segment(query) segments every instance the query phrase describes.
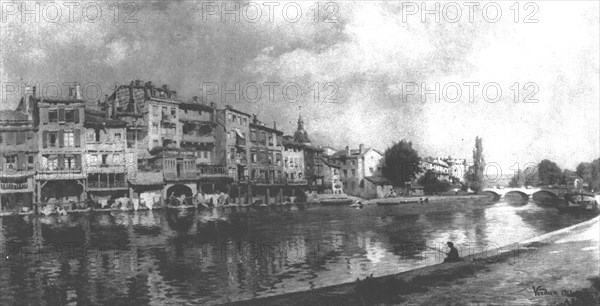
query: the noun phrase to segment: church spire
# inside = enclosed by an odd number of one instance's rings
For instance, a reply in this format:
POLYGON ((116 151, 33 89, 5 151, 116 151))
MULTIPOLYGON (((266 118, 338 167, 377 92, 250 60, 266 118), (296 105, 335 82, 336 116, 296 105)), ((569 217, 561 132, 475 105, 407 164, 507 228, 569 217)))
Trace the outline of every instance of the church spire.
POLYGON ((298 130, 304 130, 304 122, 301 115, 301 106, 299 106, 299 111, 298 126, 298 130))

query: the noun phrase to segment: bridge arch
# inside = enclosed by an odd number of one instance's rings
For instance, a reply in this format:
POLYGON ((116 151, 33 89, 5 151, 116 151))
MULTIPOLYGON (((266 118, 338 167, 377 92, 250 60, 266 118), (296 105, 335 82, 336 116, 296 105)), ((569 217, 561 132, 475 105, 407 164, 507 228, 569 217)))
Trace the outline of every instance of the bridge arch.
POLYGON ((529 194, 519 190, 512 190, 507 192, 504 196, 505 199, 508 204, 514 206, 522 206, 527 204, 529 200, 529 194))
POLYGON ((547 190, 540 190, 532 194, 532 198, 535 204, 539 206, 547 207, 551 207, 556 206, 557 202, 561 200, 559 196, 555 193, 551 191, 547 190))
POLYGON ((492 190, 485 190, 481 192, 483 193, 481 194, 485 194, 489 196, 493 197, 493 200, 496 201, 500 200, 501 196, 502 195, 492 190))

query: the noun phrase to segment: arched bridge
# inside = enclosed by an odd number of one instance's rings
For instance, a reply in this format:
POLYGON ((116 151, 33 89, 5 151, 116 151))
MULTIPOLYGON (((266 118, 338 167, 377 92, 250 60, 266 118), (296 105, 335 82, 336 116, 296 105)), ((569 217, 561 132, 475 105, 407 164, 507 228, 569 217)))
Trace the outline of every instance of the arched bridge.
POLYGON ((551 206, 555 205, 557 201, 562 200, 564 194, 569 191, 566 187, 562 188, 540 188, 537 187, 533 188, 506 188, 502 189, 494 188, 482 190, 483 192, 492 195, 496 201, 502 198, 512 198, 512 199, 520 197, 526 203, 530 198, 533 199, 536 204, 546 206, 551 206))

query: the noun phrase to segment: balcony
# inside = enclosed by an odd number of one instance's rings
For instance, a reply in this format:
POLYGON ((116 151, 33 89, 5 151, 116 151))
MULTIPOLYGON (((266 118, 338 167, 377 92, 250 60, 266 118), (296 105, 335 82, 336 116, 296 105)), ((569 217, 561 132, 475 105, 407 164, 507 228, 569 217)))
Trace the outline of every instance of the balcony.
POLYGON ((27 183, 0 183, 0 189, 5 190, 25 190, 29 189, 29 184, 27 183))
POLYGON ((125 189, 129 188, 127 182, 123 181, 110 182, 102 181, 88 181, 88 188, 91 189, 125 189))
POLYGON ((203 124, 213 125, 216 124, 212 119, 212 114, 208 113, 203 113, 202 115, 180 112, 179 115, 179 120, 186 123, 198 124, 202 125, 203 124))
POLYGON ((118 142, 91 142, 87 141, 86 146, 87 151, 107 151, 111 152, 118 151, 124 151, 125 149, 125 142, 122 141, 118 142))
POLYGON ((163 114, 161 118, 161 124, 167 126, 176 125, 177 121, 177 120, 176 116, 171 115, 167 114, 163 114))
POLYGON ((214 144, 215 140, 215 139, 214 135, 208 134, 203 135, 187 134, 183 134, 182 140, 183 142, 198 143, 210 143, 214 144))
POLYGON ((122 164, 87 164, 86 167, 85 171, 89 173, 125 173, 126 171, 126 166, 122 164))

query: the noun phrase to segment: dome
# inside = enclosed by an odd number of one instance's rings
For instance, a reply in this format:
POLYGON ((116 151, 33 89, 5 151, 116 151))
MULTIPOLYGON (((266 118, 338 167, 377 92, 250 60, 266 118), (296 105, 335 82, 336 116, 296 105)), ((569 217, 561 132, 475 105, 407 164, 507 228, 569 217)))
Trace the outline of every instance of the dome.
POLYGON ((304 130, 297 130, 294 134, 294 141, 300 143, 310 143, 310 141, 307 132, 304 130))

